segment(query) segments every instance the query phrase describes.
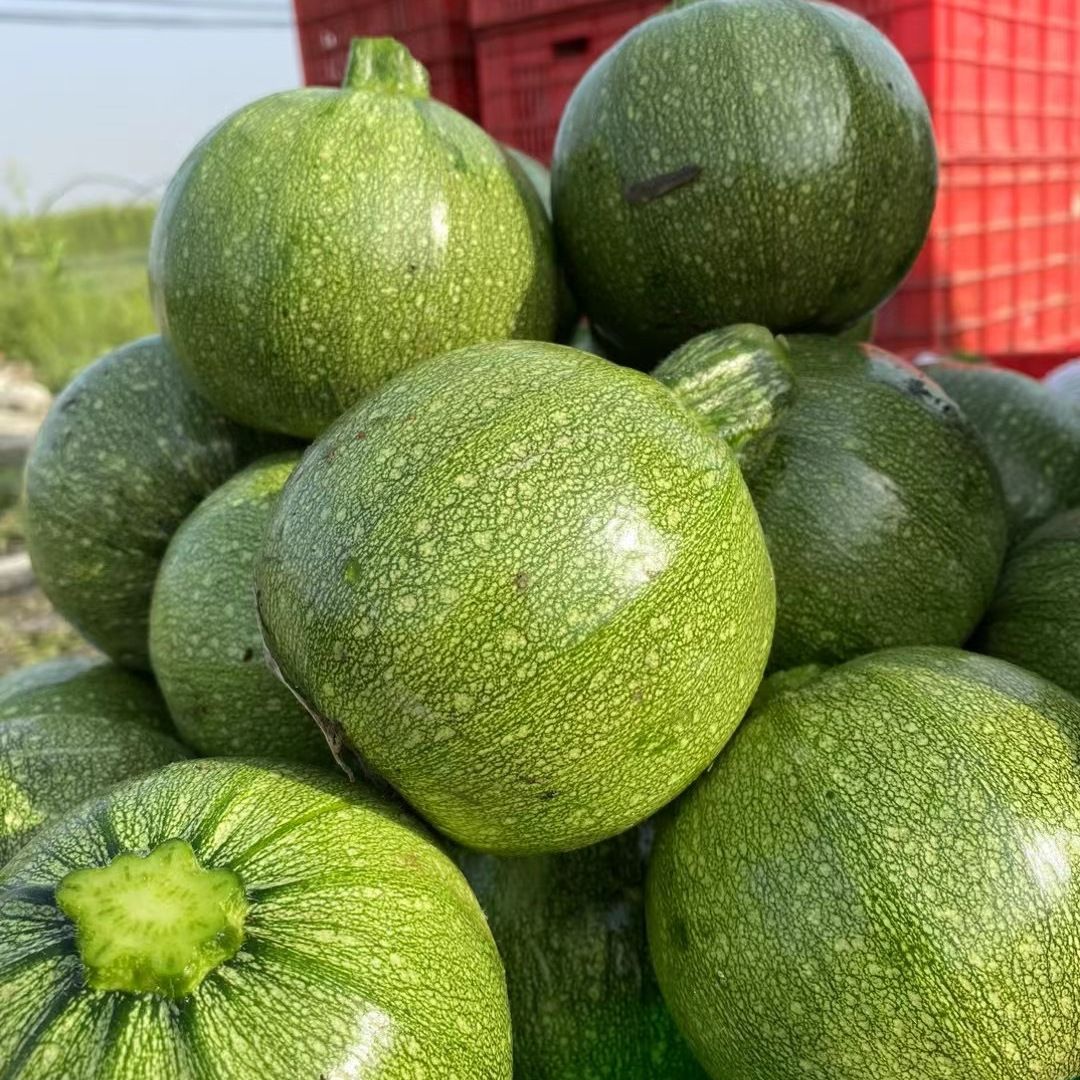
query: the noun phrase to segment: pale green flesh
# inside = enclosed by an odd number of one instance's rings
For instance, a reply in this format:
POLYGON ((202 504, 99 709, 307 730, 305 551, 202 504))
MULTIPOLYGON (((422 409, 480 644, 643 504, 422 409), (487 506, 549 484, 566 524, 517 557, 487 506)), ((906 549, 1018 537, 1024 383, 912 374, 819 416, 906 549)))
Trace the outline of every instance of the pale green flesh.
MULTIPOLYGON (((502 967, 482 914, 460 873, 410 817, 330 772, 219 759, 181 763, 115 789, 32 842, 0 874, 0 1063, 18 1080, 228 1080, 371 1077, 380 1080, 510 1080, 510 1029, 502 967), (158 886, 184 883, 204 902, 221 887, 228 905, 236 903, 235 881, 242 882, 247 905, 240 950, 217 961, 185 996, 95 989, 88 985, 75 925, 54 902, 54 891, 72 871, 110 874, 111 894, 130 917, 145 909, 135 887, 115 879, 117 853, 156 853, 168 841, 184 841, 209 879, 202 878, 192 864, 157 868, 158 886)), ((117 929, 101 919, 103 900, 83 898, 74 914, 108 936, 117 929)), ((177 931, 153 927, 149 955, 156 964, 163 959, 162 943, 177 931)), ((154 890, 157 912, 178 901, 174 887, 154 890)), ((191 946, 201 929, 178 934, 179 944, 191 946)))
POLYGON ((255 608, 253 569, 273 508, 300 455, 294 453, 257 461, 212 493, 181 526, 171 542, 157 578, 150 619, 150 650, 153 669, 182 738, 202 755, 255 755, 329 766, 332 760, 324 738, 309 714, 267 666, 255 608))
POLYGON ((187 385, 161 339, 150 337, 126 345, 87 367, 56 399, 37 436, 26 469, 26 526, 28 546, 38 581, 52 602, 88 639, 122 665, 148 668, 147 625, 151 595, 159 563, 174 530, 199 501, 249 460, 280 447, 283 441, 247 430, 225 419, 187 385))
POLYGON ((419 360, 474 342, 516 337, 550 339, 557 329, 557 275, 551 227, 536 192, 494 141, 465 117, 437 101, 374 89, 307 88, 265 97, 227 118, 198 144, 169 186, 155 225, 150 254, 151 289, 158 321, 198 388, 229 415, 255 426, 311 437, 388 378, 419 360))
POLYGON ((78 952, 84 966, 87 985, 95 990, 158 994, 179 999, 195 990, 208 973, 237 952, 243 940, 243 925, 248 906, 240 879, 229 869, 208 870, 200 866, 188 841, 167 840, 147 854, 123 853, 106 866, 73 870, 62 879, 55 893, 58 906, 74 924, 78 952))
POLYGON ((264 635, 286 681, 433 824, 468 846, 506 854, 564 850, 594 842, 641 821, 689 783, 727 740, 754 692, 772 631, 772 579, 756 517, 730 452, 653 380, 571 349, 534 343, 506 343, 458 351, 416 368, 347 414, 308 451, 277 506, 256 576, 264 635))
POLYGON ((1012 665, 952 649, 914 648, 871 653, 778 696, 746 721, 713 768, 682 802, 659 837, 647 884, 650 947, 665 998, 711 1075, 728 1080, 1024 1080, 1068 1080, 1080 1070, 1080 777, 1080 704, 1053 685, 1012 665))
POLYGON ((914 261, 925 239, 936 197, 937 163, 929 112, 918 86, 902 57, 878 30, 838 6, 793 0, 702 0, 645 20, 593 64, 572 95, 561 121, 553 155, 552 186, 556 230, 571 286, 610 355, 648 369, 673 348, 701 332, 738 322, 757 322, 775 331, 842 331, 883 301, 895 288, 914 261))

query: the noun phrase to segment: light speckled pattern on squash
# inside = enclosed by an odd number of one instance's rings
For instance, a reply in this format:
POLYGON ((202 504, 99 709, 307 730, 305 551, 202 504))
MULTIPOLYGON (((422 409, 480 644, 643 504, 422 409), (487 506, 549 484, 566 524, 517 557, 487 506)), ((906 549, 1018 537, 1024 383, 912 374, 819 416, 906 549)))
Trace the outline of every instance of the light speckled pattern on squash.
POLYGON ((576 350, 542 343, 510 342, 468 348, 419 365, 343 416, 311 447, 287 485, 267 534, 256 578, 263 635, 287 682, 429 820, 460 843, 501 854, 565 850, 598 841, 645 819, 689 784, 730 736, 757 686, 771 637, 774 607, 772 576, 756 515, 730 451, 656 381, 576 350))
POLYGON ((56 398, 31 450, 26 469, 26 529, 28 546, 38 582, 53 604, 84 636, 118 662, 133 667, 148 667, 147 626, 152 590, 158 567, 172 533, 199 501, 248 461, 283 446, 281 439, 254 432, 228 421, 189 387, 160 338, 148 337, 115 350, 86 369, 56 398))
POLYGON ((36 713, 30 708, 23 712, 13 712, 0 719, 0 866, 15 854, 43 826, 57 820, 85 800, 101 793, 117 782, 141 775, 188 756, 188 752, 173 736, 129 719, 73 708, 68 712, 36 713))
POLYGON ((1005 659, 1044 676, 1075 695, 1080 696, 1080 508, 1053 517, 1025 537, 1010 551, 993 600, 973 643, 982 652, 1005 659))
POLYGON ((32 690, 46 691, 50 688, 65 682, 74 676, 100 665, 102 661, 86 656, 60 656, 14 669, 0 678, 0 708, 13 697, 32 690))
MULTIPOLYGON (((810 663, 836 663, 873 650, 900 645, 963 645, 989 604, 1003 560, 1006 540, 1005 508, 997 476, 972 424, 941 390, 915 368, 878 349, 817 335, 798 335, 772 343, 779 353, 761 353, 761 364, 786 363, 792 385, 759 418, 765 422, 739 446, 740 462, 764 529, 777 582, 777 621, 769 667, 774 670, 810 663)), ((707 413, 711 398, 742 402, 735 392, 743 382, 756 390, 754 379, 763 330, 746 326, 742 353, 722 334, 730 349, 710 372, 708 350, 700 357, 713 382, 703 390, 691 383, 679 392, 688 402, 699 396, 707 413)), ((655 373, 664 380, 667 361, 655 373)))
POLYGON ((479 907, 459 871, 406 815, 340 778, 317 770, 218 759, 182 763, 121 787, 41 836, 0 874, 0 1059, 18 1080, 317 1080, 418 1080, 510 1080, 510 1020, 501 963, 479 907), (73 869, 107 864, 121 851, 145 852, 174 837, 189 841, 202 867, 226 867, 241 877, 250 905, 241 952, 211 972, 192 994, 178 1001, 154 996, 87 990, 71 924, 55 905, 54 888, 73 869))
POLYGON ((196 147, 169 186, 155 224, 150 256, 151 285, 157 319, 199 389, 233 418, 260 427, 311 437, 387 378, 418 360, 473 342, 515 337, 550 339, 556 330, 556 269, 552 231, 539 198, 521 171, 510 166, 500 146, 464 116, 439 102, 382 89, 295 89, 254 102, 226 119, 196 147))
POLYGON ((0 719, 31 713, 39 715, 74 713, 101 715, 120 720, 126 720, 169 733, 172 727, 165 703, 151 679, 109 663, 81 658, 65 659, 42 662, 19 669, 0 679, 0 719))
POLYGON ((645 367, 699 332, 738 322, 758 322, 775 331, 843 329, 877 305, 898 286, 924 242, 935 201, 938 168, 928 110, 912 74, 888 40, 866 22, 837 7, 796 0, 703 0, 645 21, 602 56, 579 83, 563 115, 554 150, 552 177, 556 233, 575 295, 613 355, 645 367), (666 177, 651 194, 649 182, 666 177))
POLYGON ((600 844, 566 854, 507 859, 464 852, 457 857, 485 912, 506 969, 513 1029, 515 1080, 708 1080, 676 1027, 657 987, 646 943, 643 886, 653 826, 649 823, 600 844))
POLYGON ((1010 538, 1015 541, 1050 516, 1080 504, 1080 407, 1067 399, 1053 394, 1037 381, 1019 373, 984 364, 961 362, 934 363, 925 369, 959 405, 978 430, 1001 477, 1009 514, 1010 538))
POLYGON ((944 648, 911 648, 869 654, 775 698, 744 723, 713 768, 681 803, 669 826, 660 830, 646 885, 650 948, 666 1000, 712 1076, 735 1080, 1068 1080, 1080 1071, 1080 774, 1080 703, 1048 682, 1003 662, 944 648))
POLYGON ((174 535, 159 571, 151 610, 150 649, 153 668, 181 736, 202 755, 256 755, 306 763, 332 765, 332 757, 320 730, 303 707, 267 666, 256 612, 253 569, 270 516, 285 483, 299 459, 299 453, 289 453, 258 461, 226 482, 202 502, 174 535))
POLYGON ((165 703, 150 680, 111 664, 79 658, 48 661, 18 670, 0 679, 0 866, 42 826, 115 783, 149 771, 188 754, 175 738, 165 703))

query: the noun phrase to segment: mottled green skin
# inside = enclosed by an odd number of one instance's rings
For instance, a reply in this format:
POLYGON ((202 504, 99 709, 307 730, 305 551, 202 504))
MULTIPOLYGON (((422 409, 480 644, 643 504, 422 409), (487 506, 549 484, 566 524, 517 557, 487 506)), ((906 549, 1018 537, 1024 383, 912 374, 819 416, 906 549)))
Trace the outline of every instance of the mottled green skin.
POLYGON ((646 862, 653 838, 651 824, 591 847, 565 854, 513 859, 464 853, 458 859, 486 915, 505 965, 513 1028, 514 1080, 707 1080, 665 1007, 655 980, 647 949, 643 895, 646 862))
POLYGON ((1080 697, 1080 508, 1055 516, 1021 540, 1010 552, 992 602, 973 644, 980 651, 1008 660, 1047 678, 1080 697))
MULTIPOLYGON (((505 146, 507 153, 513 158, 535 190, 541 201, 549 222, 552 216, 551 203, 551 184, 549 171, 540 161, 510 146, 505 146)), ((573 344, 572 339, 579 317, 578 305, 570 289, 564 273, 560 267, 558 277, 558 309, 556 337, 558 341, 573 344)))
POLYGON ((85 656, 62 656, 21 667, 10 672, 0 678, 0 709, 12 698, 33 690, 47 690, 72 678, 92 668, 103 666, 102 661, 85 656))
POLYGON ((641 822, 690 783, 730 736, 758 684, 772 632, 774 597, 771 572, 756 516, 731 452, 654 380, 567 347, 509 341, 465 349, 418 366, 342 417, 307 453, 287 486, 271 523, 256 577, 264 637, 287 682, 430 821, 462 844, 500 854, 534 854, 585 846, 641 822))
POLYGON ((186 750, 173 737, 165 704, 150 681, 110 664, 51 661, 16 672, 0 680, 0 866, 5 862, 43 826, 119 781, 134 777, 186 756, 186 750))
POLYGON ((509 1080, 511 1075, 509 1018, 503 973, 493 941, 475 899, 455 866, 408 817, 357 786, 318 770, 216 759, 181 763, 115 789, 30 844, 0 875, 0 1061, 19 1080, 315 1080, 414 1080, 509 1080), (55 907, 54 889, 67 872, 105 864, 122 851, 143 853, 174 837, 189 841, 201 866, 231 870, 239 876, 250 902, 242 948, 182 1000, 87 989, 71 922, 55 907))
POLYGON ((253 569, 271 513, 300 455, 289 453, 255 462, 210 495, 180 527, 169 546, 156 582, 150 621, 150 648, 152 665, 174 721, 184 740, 201 754, 229 756, 256 755, 311 764, 333 764, 324 736, 303 707, 267 666, 255 605, 253 569))
POLYGON ((841 331, 879 304, 897 287, 923 245, 935 201, 938 170, 929 113, 912 74, 888 40, 863 20, 837 7, 794 0, 704 0, 644 21, 601 57, 579 83, 564 112, 555 145, 552 172, 555 227, 573 291, 613 354, 638 366, 650 366, 671 349, 704 330, 739 322, 756 322, 776 331, 841 331), (634 186, 696 166, 697 177, 647 201, 635 200, 634 186))
POLYGON ((1080 408, 1064 397, 1054 395, 1037 381, 1022 374, 980 363, 948 362, 931 365, 925 370, 947 391, 977 428, 1000 475, 1006 498, 1011 539, 1018 539, 1041 522, 1062 511, 1080 505, 1080 408))
MULTIPOLYGON (((973 427, 939 388, 916 369, 879 350, 822 336, 793 336, 786 341, 791 388, 767 424, 739 445, 740 461, 765 532, 777 584, 778 610, 770 669, 778 670, 808 663, 832 664, 884 647, 912 644, 961 645, 970 635, 990 601, 1005 551, 1005 515, 999 482, 973 427)), ((733 380, 746 377, 734 354, 730 366, 733 380)), ((757 349, 759 332, 748 340, 748 349, 757 349)))
POLYGON ((115 350, 86 369, 56 398, 31 450, 26 469, 26 529, 28 546, 38 582, 54 605, 85 637, 119 663, 136 668, 148 668, 147 623, 155 574, 172 533, 199 501, 250 460, 280 446, 282 441, 245 429, 225 419, 189 387, 160 338, 148 337, 115 350))
POLYGON ((1080 1072, 1080 819, 1080 704, 1053 685, 1010 664, 949 648, 889 650, 855 660, 775 699, 744 723, 716 764, 680 804, 668 827, 661 828, 647 882, 647 920, 651 951, 666 1001, 711 1075, 724 1080, 1069 1080, 1080 1072))
POLYGON ((38 715, 61 714, 92 714, 133 722, 168 733, 173 728, 165 703, 154 684, 147 678, 109 663, 81 658, 65 658, 47 661, 19 669, 0 679, 0 720, 32 713, 38 715))
POLYGON ((156 221, 150 253, 151 290, 158 322, 198 388, 228 415, 254 426, 310 437, 391 376, 417 361, 472 342, 516 337, 550 339, 556 331, 557 278, 552 231, 537 194, 494 141, 464 116, 436 101, 371 90, 310 88, 275 94, 247 106, 224 121, 197 146, 169 185, 156 221))
POLYGON ((838 335, 843 340, 858 343, 868 343, 873 341, 876 328, 876 321, 877 315, 876 311, 871 311, 852 326, 838 335))

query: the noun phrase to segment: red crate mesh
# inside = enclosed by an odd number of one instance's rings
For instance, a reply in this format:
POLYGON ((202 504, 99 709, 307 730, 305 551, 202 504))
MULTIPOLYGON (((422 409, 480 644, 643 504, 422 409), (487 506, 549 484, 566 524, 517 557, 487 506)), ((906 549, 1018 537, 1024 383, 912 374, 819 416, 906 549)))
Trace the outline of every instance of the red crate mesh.
POLYGON ((476 53, 482 124, 493 136, 547 162, 559 120, 571 92, 594 61, 632 27, 662 6, 660 0, 634 0, 576 9, 508 25, 490 27, 477 34, 476 53))
MULTIPOLYGON (((843 5, 867 17, 888 35, 909 63, 930 103, 942 161, 939 203, 925 251, 899 293, 879 313, 879 337, 883 345, 908 353, 927 348, 986 352, 1045 367, 1048 356, 1080 354, 1080 0, 841 0, 843 5)), ((655 0, 296 0, 307 82, 339 82, 348 41, 353 34, 391 34, 401 38, 431 68, 434 93, 463 111, 479 117, 493 136, 548 161, 559 118, 572 90, 592 62, 628 30, 662 5, 655 0), (469 16, 476 35, 465 28, 469 16)))
POLYGON ((479 114, 472 32, 466 21, 466 0, 295 0, 305 82, 309 85, 337 85, 342 78, 350 40, 357 36, 392 36, 402 41, 429 69, 433 96, 475 119, 479 114))

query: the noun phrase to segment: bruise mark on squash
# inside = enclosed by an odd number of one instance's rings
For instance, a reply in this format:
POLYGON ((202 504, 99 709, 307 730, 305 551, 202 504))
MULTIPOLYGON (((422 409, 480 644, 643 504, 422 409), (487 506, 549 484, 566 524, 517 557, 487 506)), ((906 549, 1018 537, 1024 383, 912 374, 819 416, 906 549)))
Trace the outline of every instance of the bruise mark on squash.
POLYGON ((531 583, 529 575, 523 571, 515 574, 513 579, 516 590, 520 593, 526 592, 529 588, 531 583))
POLYGON ((624 198, 630 205, 643 205, 662 197, 696 180, 702 172, 701 166, 696 164, 687 164, 673 171, 627 185, 624 191, 624 198))

